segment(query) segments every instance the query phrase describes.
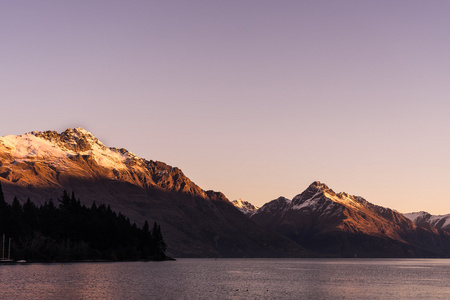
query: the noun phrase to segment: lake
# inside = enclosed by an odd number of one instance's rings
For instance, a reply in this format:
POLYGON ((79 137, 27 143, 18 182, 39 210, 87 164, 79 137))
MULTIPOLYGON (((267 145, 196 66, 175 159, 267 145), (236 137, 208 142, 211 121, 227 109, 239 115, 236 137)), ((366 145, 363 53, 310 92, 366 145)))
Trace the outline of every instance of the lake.
POLYGON ((0 265, 0 299, 450 299, 450 260, 440 259, 207 259, 180 259, 176 261, 156 262, 79 263, 65 264, 46 264, 0 265))

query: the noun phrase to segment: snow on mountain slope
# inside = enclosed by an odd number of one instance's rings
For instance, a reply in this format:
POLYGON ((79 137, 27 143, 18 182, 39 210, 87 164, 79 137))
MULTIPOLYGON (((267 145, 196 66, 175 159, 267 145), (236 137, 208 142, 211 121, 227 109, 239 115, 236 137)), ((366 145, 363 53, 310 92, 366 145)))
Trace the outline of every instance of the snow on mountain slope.
POLYGON ((450 214, 444 215, 432 215, 426 212, 422 211, 421 212, 409 213, 402 214, 406 217, 415 223, 416 225, 426 227, 433 227, 439 230, 445 230, 450 232, 450 214))
POLYGON ((32 161, 49 163, 67 167, 68 161, 71 157, 78 155, 85 155, 89 156, 100 166, 107 168, 124 169, 128 167, 124 163, 133 158, 137 158, 133 154, 128 152, 122 153, 114 148, 108 148, 100 142, 89 132, 80 128, 66 130, 66 139, 48 139, 49 136, 39 132, 34 132, 16 136, 11 135, 0 138, 0 144, 8 150, 13 163, 33 160, 32 161), (80 140, 84 141, 82 149, 78 145, 80 140), (68 139, 69 133, 72 133, 68 139))
POLYGON ((312 196, 311 193, 303 193, 294 197, 292 201, 293 202, 292 209, 299 210, 303 208, 313 208, 313 209, 322 204, 321 200, 324 197, 329 200, 333 202, 349 208, 355 209, 362 210, 367 206, 367 202, 361 197, 356 196, 352 196, 344 192, 336 194, 335 192, 326 185, 317 181, 309 187, 316 193, 312 196))
POLYGON ((367 213, 368 207, 373 207, 374 209, 378 209, 377 207, 369 203, 361 197, 356 196, 352 196, 346 193, 336 193, 326 185, 317 181, 309 186, 304 192, 296 196, 292 200, 282 197, 267 203, 263 206, 254 214, 256 219, 259 214, 276 213, 282 216, 289 214, 296 214, 301 215, 314 214, 316 218, 320 218, 324 219, 329 218, 337 218, 342 219, 344 223, 348 223, 352 221, 351 218, 347 218, 346 214, 346 210, 356 211, 364 213, 367 213))
POLYGON ((238 200, 233 200, 232 203, 235 207, 239 209, 242 213, 246 215, 250 215, 254 213, 255 211, 259 209, 260 208, 256 206, 247 201, 240 199, 238 200))
POLYGON ((66 181, 75 178, 92 180, 111 179, 129 183, 142 187, 156 186, 162 188, 196 195, 206 198, 205 192, 191 181, 177 168, 173 168, 161 162, 145 160, 122 148, 107 147, 88 131, 82 128, 73 128, 60 133, 53 131, 33 132, 17 136, 10 135, 0 138, 0 177, 18 185, 27 186, 45 186, 52 187, 65 185, 66 181))

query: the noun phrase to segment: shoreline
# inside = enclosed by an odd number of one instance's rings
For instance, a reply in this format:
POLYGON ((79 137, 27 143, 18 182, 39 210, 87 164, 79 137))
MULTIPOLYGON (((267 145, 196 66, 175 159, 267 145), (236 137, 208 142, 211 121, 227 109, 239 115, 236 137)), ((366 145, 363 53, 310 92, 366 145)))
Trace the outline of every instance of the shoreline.
POLYGON ((167 257, 164 259, 152 259, 130 260, 58 260, 48 261, 34 260, 20 261, 16 261, 0 262, 0 265, 16 265, 37 264, 66 264, 71 263, 69 264, 76 263, 100 263, 133 262, 153 262, 176 261, 176 259, 171 257, 167 257))

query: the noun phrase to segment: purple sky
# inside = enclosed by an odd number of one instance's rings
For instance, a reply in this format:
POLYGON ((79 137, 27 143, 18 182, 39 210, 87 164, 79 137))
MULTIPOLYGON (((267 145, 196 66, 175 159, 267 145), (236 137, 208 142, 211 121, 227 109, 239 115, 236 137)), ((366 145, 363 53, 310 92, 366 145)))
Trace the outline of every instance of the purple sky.
POLYGON ((186 175, 203 188, 221 191, 231 200, 242 198, 259 206, 281 195, 290 198, 301 192, 315 179, 326 183, 337 192, 342 191, 362 196, 373 203, 406 212, 423 210, 436 214, 450 213, 450 34, 449 1, 216 1, 0 1, 0 96, 1 102, 0 135, 19 134, 35 130, 63 130, 69 127, 84 127, 109 146, 123 147, 146 159, 160 160, 182 169, 186 175))

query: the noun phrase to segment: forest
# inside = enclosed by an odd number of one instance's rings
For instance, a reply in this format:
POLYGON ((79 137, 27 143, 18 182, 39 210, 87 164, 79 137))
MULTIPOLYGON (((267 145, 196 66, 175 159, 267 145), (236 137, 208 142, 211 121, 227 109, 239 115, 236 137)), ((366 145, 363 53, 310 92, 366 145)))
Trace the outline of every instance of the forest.
POLYGON ((11 204, 7 203, 0 182, 0 235, 5 235, 6 239, 4 257, 7 257, 9 250, 9 242, 11 238, 10 252, 12 259, 19 260, 49 262, 58 261, 113 261, 136 260, 163 260, 170 259, 165 255, 166 247, 160 226, 155 222, 151 228, 146 220, 141 229, 121 213, 114 212, 110 207, 103 204, 97 206, 94 201, 90 207, 85 207, 72 191, 71 195, 65 190, 56 204, 51 200, 38 207, 29 199, 22 205, 15 196, 11 204))

